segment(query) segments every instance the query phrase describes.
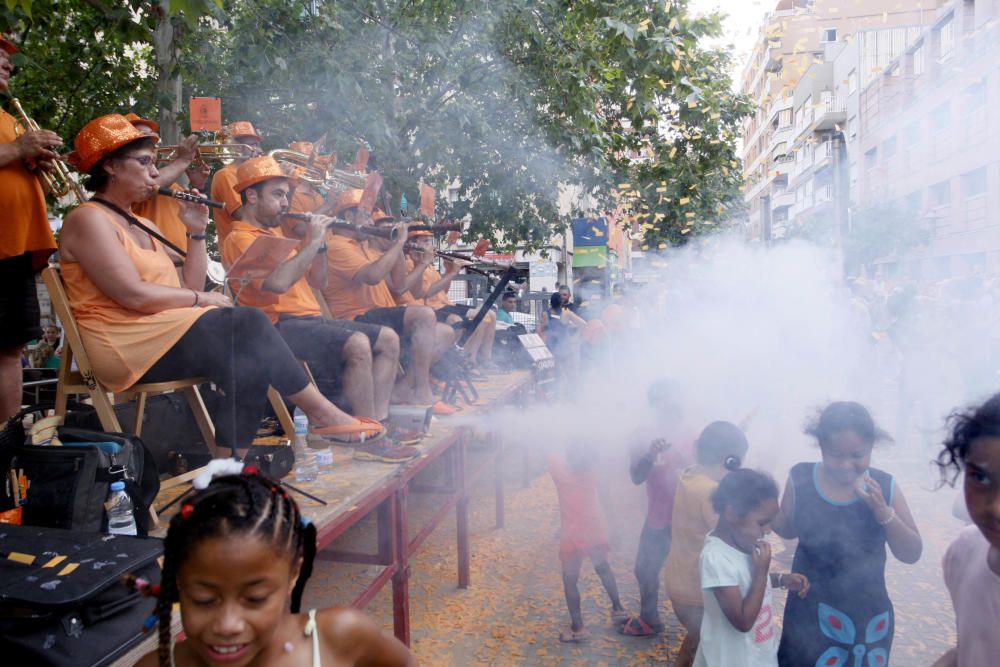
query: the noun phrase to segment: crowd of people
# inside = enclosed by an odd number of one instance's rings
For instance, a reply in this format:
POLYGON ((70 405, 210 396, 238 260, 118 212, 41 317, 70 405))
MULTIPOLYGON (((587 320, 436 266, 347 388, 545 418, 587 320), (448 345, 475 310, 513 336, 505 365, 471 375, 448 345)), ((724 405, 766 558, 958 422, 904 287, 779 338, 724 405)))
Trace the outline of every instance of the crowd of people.
MULTIPOLYGON (((683 428, 684 397, 675 383, 661 380, 648 390, 651 421, 638 435, 627 474, 635 485, 645 485, 648 503, 634 567, 640 598, 639 613, 625 613, 608 560, 609 542, 598 497, 600 456, 575 442, 562 456, 549 455, 548 466, 557 491, 561 523, 559 555, 571 625, 559 635, 564 643, 587 640, 577 583, 582 561, 589 557, 611 601, 611 620, 626 636, 645 637, 661 634, 666 626, 660 615, 659 578, 663 573, 672 610, 685 633, 675 665, 738 667, 866 664, 889 665, 896 621, 885 577, 887 552, 905 564, 919 561, 923 548, 920 532, 895 475, 871 466, 872 449, 888 436, 860 403, 844 401, 827 404, 805 429, 819 445, 820 460, 794 464, 781 491, 769 474, 741 467, 751 446, 740 425, 722 421, 710 422, 693 441, 683 428), (785 540, 797 540, 790 572, 773 572, 769 532, 785 540), (772 588, 790 590, 779 629, 772 588)), ((944 560, 944 580, 955 606, 959 645, 934 663, 940 667, 990 665, 997 646, 992 629, 1000 624, 1000 393, 981 405, 950 416, 948 437, 937 459, 943 481, 951 484, 964 472, 964 497, 971 523, 951 545, 944 560)))

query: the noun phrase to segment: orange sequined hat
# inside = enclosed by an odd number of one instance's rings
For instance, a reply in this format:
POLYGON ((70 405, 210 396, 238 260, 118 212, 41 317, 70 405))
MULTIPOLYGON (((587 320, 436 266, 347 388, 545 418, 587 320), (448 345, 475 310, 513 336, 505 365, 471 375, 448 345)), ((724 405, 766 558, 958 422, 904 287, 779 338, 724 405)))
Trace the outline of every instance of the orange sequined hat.
POLYGON ((339 194, 333 213, 334 216, 338 215, 344 211, 351 208, 355 208, 360 205, 364 191, 361 189, 347 189, 339 194))
POLYGON ((86 173, 104 157, 125 145, 138 140, 149 138, 160 138, 156 134, 146 135, 134 127, 130 121, 120 114, 109 114, 95 119, 86 124, 74 138, 75 150, 65 157, 79 172, 86 173))
POLYGON ((238 194, 247 188, 263 181, 276 178, 294 179, 283 172, 280 166, 275 159, 269 156, 260 156, 247 160, 237 168, 237 182, 233 187, 238 194))
POLYGON ((255 137, 258 141, 263 139, 256 131, 253 125, 248 121, 234 121, 228 125, 226 129, 229 136, 233 138, 234 140, 240 137, 249 136, 255 137))
POLYGON ((159 132, 159 127, 158 123, 152 120, 143 118, 134 113, 130 112, 123 116, 133 124, 133 125, 142 124, 149 126, 155 134, 159 132))
POLYGON ((408 238, 416 238, 432 236, 432 232, 428 230, 414 230, 408 232, 408 238))
POLYGON ((395 217, 384 212, 380 209, 376 207, 372 213, 371 217, 373 222, 376 224, 391 222, 395 222, 395 217))
POLYGON ((0 34, 0 48, 7 52, 9 54, 15 54, 18 50, 15 44, 11 41, 4 35, 0 34))

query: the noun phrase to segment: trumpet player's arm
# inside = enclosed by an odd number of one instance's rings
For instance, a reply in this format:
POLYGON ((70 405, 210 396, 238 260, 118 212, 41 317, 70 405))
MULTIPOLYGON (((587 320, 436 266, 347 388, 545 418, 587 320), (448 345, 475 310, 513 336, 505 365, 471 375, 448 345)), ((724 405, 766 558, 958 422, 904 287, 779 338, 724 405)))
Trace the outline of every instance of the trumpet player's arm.
MULTIPOLYGON (((306 238, 301 242, 297 254, 284 262, 262 283, 262 289, 275 293, 283 293, 321 262, 316 261, 325 241, 326 225, 329 219, 322 216, 313 215, 310 220, 306 238)), ((322 278, 325 288, 325 262, 324 260, 322 278)), ((310 284, 315 287, 320 287, 314 284, 310 279, 310 284)))
MULTIPOLYGON (((414 262, 413 270, 406 274, 398 287, 391 289, 393 296, 397 298, 408 292, 416 299, 420 299, 424 297, 423 282, 423 276, 424 272, 430 265, 431 261, 428 257, 428 253, 421 253, 419 262, 414 262)), ((401 262, 404 267, 404 272, 407 265, 405 255, 401 262)))
POLYGON ((326 289, 328 282, 328 266, 326 254, 326 246, 324 244, 319 247, 307 274, 307 280, 310 286, 316 289, 321 290, 326 289))
POLYGON ((428 286, 423 298, 429 298, 441 292, 447 292, 454 278, 467 263, 458 261, 445 261, 446 271, 437 281, 428 286))
POLYGON ((123 246, 123 230, 117 229, 104 218, 101 213, 88 207, 80 207, 71 212, 67 217, 61 232, 60 245, 60 256, 63 261, 78 262, 91 281, 106 295, 124 308, 143 313, 155 313, 174 308, 211 305, 231 305, 227 297, 202 291, 196 288, 176 287, 143 281, 123 246))
POLYGON ((176 156, 174 160, 157 169, 158 175, 155 179, 159 187, 168 187, 174 183, 182 176, 198 154, 198 136, 193 134, 181 140, 178 144, 175 152, 176 156))
POLYGON ((60 137, 54 132, 46 130, 24 132, 13 141, 0 144, 0 168, 18 160, 41 160, 50 162, 59 156, 51 147, 60 145, 63 143, 60 137))
POLYGON ((393 245, 375 261, 368 264, 354 274, 353 281, 357 284, 375 285, 384 280, 391 279, 390 275, 401 257, 403 244, 405 240, 405 230, 393 245))

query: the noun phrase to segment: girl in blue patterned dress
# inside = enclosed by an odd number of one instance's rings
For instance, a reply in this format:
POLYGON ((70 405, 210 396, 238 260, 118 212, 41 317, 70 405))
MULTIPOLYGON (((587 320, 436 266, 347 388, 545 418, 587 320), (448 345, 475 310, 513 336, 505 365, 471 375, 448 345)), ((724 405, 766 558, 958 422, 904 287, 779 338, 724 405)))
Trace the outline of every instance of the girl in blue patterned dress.
POLYGON ((826 407, 806 432, 818 439, 823 461, 797 464, 791 469, 774 531, 786 539, 799 538, 792 569, 806 576, 811 583, 810 594, 804 599, 789 595, 785 610, 783 631, 778 654, 779 665, 790 667, 887 667, 894 630, 893 608, 885 584, 886 543, 895 557, 906 563, 915 563, 921 555, 922 542, 906 502, 892 475, 868 466, 875 441, 889 437, 877 427, 865 407, 855 402, 835 402, 826 407))

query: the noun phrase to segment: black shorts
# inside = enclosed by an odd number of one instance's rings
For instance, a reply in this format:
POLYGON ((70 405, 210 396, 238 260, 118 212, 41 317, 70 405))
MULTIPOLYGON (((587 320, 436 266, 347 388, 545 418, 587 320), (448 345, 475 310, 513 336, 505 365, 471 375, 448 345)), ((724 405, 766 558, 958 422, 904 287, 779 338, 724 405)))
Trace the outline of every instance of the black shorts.
POLYGON ((362 333, 369 339, 369 343, 373 348, 382 328, 374 325, 341 320, 328 320, 318 316, 283 317, 275 326, 297 359, 306 362, 321 392, 331 401, 340 393, 344 364, 343 350, 350 337, 356 333, 362 333))
POLYGON ((453 304, 451 305, 443 306, 435 311, 438 322, 446 322, 449 316, 455 315, 463 319, 467 319, 470 311, 474 309, 472 306, 457 304, 453 304))
POLYGON ((389 327, 395 331, 399 336, 403 340, 404 322, 406 309, 405 305, 396 307, 376 308, 368 311, 356 317, 353 321, 389 327))
POLYGON ((40 325, 40 310, 35 280, 36 271, 34 270, 31 253, 27 253, 19 256, 0 260, 0 338, 0 349, 12 349, 41 338, 42 332, 40 325))

